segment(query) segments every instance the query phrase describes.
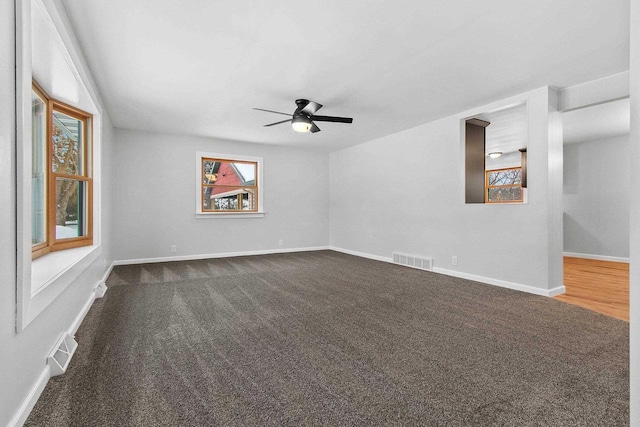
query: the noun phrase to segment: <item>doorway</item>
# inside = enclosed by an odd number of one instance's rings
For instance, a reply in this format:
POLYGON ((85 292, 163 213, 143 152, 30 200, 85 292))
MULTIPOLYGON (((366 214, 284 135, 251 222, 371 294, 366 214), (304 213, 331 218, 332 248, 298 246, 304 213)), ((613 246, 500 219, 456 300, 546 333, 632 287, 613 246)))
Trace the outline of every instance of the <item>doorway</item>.
POLYGON ((627 321, 629 320, 629 209, 630 187, 629 130, 630 114, 629 99, 627 98, 563 112, 563 229, 564 281, 566 293, 556 297, 557 299, 627 321))

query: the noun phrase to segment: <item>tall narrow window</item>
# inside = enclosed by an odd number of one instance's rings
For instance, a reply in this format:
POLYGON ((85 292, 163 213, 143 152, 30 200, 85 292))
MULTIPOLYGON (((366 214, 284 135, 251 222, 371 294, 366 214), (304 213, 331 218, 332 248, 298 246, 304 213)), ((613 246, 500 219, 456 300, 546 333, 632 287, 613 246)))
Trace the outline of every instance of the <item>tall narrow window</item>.
POLYGON ((90 141, 91 115, 55 100, 49 99, 44 92, 34 82, 33 98, 32 197, 32 250, 34 258, 50 251, 65 249, 92 244, 92 211, 91 146, 90 141))

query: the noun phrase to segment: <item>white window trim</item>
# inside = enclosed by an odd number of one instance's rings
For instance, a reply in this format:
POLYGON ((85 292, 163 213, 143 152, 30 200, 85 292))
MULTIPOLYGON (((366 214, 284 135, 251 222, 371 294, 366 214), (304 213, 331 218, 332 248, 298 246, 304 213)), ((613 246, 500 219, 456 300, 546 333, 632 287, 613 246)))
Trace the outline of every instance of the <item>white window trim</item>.
POLYGON ((259 157, 229 154, 205 152, 196 152, 195 179, 195 212, 196 218, 261 218, 265 216, 263 205, 264 184, 263 175, 263 158, 259 157), (201 192, 202 166, 202 158, 214 158, 234 160, 254 162, 257 164, 257 171, 256 175, 258 184, 258 208, 257 212, 208 212, 202 210, 202 196, 201 192))
POLYGON ((65 21, 49 1, 34 0, 34 5, 47 15, 48 24, 54 29, 58 38, 57 43, 67 56, 67 63, 78 78, 78 82, 89 95, 94 105, 92 141, 93 165, 93 227, 94 245, 53 252, 43 255, 34 262, 32 258, 31 227, 31 159, 32 155, 31 142, 31 96, 33 73, 31 64, 32 46, 32 29, 31 25, 32 1, 16 2, 16 125, 17 130, 16 141, 16 199, 17 292, 16 332, 21 332, 78 278, 102 253, 99 218, 101 193, 100 176, 100 160, 102 128, 102 110, 96 94, 85 71, 76 46, 65 28, 65 21))

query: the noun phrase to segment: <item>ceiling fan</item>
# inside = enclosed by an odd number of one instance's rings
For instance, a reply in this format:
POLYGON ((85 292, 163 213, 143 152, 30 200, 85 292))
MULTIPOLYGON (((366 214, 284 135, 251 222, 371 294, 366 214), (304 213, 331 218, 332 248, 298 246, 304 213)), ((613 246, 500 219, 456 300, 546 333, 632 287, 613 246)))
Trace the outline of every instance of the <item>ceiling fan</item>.
POLYGON ((321 131, 320 129, 314 122, 318 121, 344 123, 352 123, 353 119, 344 117, 327 116, 315 115, 315 114, 322 106, 321 104, 304 99, 297 99, 295 102, 297 107, 293 114, 286 113, 258 108, 253 108, 256 110, 291 116, 291 119, 276 122, 264 125, 266 127, 272 126, 288 122, 291 122, 293 130, 299 132, 309 132, 313 133, 321 131))

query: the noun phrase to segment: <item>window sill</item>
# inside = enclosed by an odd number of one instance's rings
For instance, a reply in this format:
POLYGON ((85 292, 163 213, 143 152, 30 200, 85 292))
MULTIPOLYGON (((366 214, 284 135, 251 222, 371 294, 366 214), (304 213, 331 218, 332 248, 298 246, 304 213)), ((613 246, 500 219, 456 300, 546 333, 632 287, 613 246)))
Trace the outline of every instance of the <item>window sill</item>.
POLYGON ((200 212, 196 213, 196 218, 262 218, 265 216, 265 212, 253 212, 249 213, 233 212, 209 212, 205 213, 200 212))
POLYGON ((55 299, 63 293, 68 286, 79 278, 100 256, 102 252, 102 246, 98 245, 88 246, 49 253, 31 262, 30 271, 24 278, 22 295, 19 295, 19 308, 17 328, 18 332, 24 330, 36 317, 50 306, 55 299))
POLYGON ((486 205, 523 205, 528 204, 527 202, 515 201, 510 201, 508 202, 485 202, 486 205))
POLYGON ((32 295, 36 295, 53 283, 63 278, 71 278, 70 282, 75 279, 79 273, 74 275, 73 271, 77 269, 75 267, 87 258, 89 264, 98 257, 100 251, 98 251, 99 245, 93 245, 51 252, 32 261, 31 268, 31 285, 32 295))

